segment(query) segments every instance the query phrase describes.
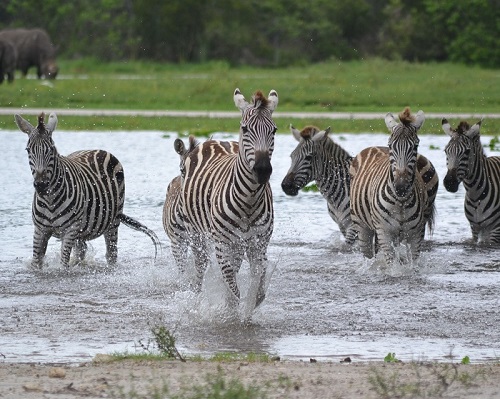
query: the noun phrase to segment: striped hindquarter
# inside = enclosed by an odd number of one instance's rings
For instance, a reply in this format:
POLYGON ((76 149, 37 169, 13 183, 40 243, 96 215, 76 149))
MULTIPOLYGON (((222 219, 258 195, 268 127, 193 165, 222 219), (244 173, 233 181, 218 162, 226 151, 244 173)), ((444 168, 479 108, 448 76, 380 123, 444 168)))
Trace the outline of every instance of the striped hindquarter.
POLYGON ((352 219, 358 234, 359 243, 364 255, 371 258, 379 247, 388 263, 394 259, 395 253, 394 248, 403 242, 409 244, 413 260, 418 257, 427 225, 432 229, 435 210, 434 202, 438 186, 438 177, 432 164, 422 155, 416 153, 418 142, 416 132, 423 122, 423 113, 418 113, 416 123, 413 118, 407 122, 408 126, 395 123, 392 119, 387 123, 392 132, 389 142, 390 147, 369 147, 360 152, 353 161, 351 167, 351 207, 352 219))
POLYGON ((32 208, 32 215, 34 224, 33 253, 32 266, 41 267, 49 239, 53 236, 62 240, 61 257, 62 266, 68 266, 70 256, 73 248, 79 260, 83 260, 87 246, 85 242, 104 235, 107 250, 106 257, 109 263, 116 263, 117 253, 118 227, 121 222, 150 236, 156 246, 160 244, 155 233, 137 221, 123 214, 125 186, 123 168, 118 159, 108 152, 100 150, 79 151, 66 156, 59 155, 52 139, 52 133, 58 123, 55 114, 51 114, 46 127, 41 114, 36 128, 17 114, 16 121, 21 131, 29 135, 27 148, 29 161, 33 176, 35 190, 32 208))
POLYGON ((355 242, 356 234, 352 224, 350 212, 350 179, 349 170, 352 158, 344 149, 329 137, 330 128, 322 130, 314 126, 308 126, 300 131, 291 126, 292 135, 299 142, 291 154, 291 166, 281 184, 283 191, 288 195, 296 196, 301 189, 314 180, 320 192, 327 202, 327 206, 330 217, 337 223, 341 232, 344 236, 346 244, 350 246, 355 242))
MULTIPOLYGON (((236 281, 236 277, 244 257, 248 258, 252 278, 251 287, 257 285, 253 306, 257 306, 265 299, 266 254, 273 228, 274 218, 271 187, 269 181, 272 170, 270 161, 273 150, 276 126, 272 120, 271 115, 278 102, 276 92, 272 90, 267 100, 260 91, 255 93, 249 104, 237 88, 234 94, 235 105, 242 111, 239 142, 228 142, 216 140, 209 140, 195 147, 186 157, 184 164, 185 175, 181 180, 179 205, 182 210, 181 218, 189 240, 189 244, 194 255, 198 279, 196 286, 200 290, 204 273, 209 263, 209 251, 214 245, 216 258, 222 273, 223 278, 235 300, 240 299, 240 292, 236 281)), ((167 224, 173 224, 173 218, 167 218, 167 224)), ((166 226, 167 232, 172 226, 166 226)))
POLYGON ((456 192, 461 182, 463 182, 465 192, 464 211, 471 228, 473 241, 487 245, 500 245, 500 156, 487 157, 483 149, 480 138, 481 121, 471 126, 465 121, 460 122, 456 129, 452 129, 448 121, 443 118, 442 125, 444 132, 450 136, 450 140, 445 148, 445 152, 447 160, 447 173, 443 181, 445 188, 451 192, 456 192))

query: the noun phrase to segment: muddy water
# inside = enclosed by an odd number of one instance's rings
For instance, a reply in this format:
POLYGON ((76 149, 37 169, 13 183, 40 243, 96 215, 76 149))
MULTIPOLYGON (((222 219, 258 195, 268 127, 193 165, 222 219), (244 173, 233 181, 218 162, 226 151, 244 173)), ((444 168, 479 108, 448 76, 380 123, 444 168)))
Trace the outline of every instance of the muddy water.
MULTIPOLYGON (((30 208, 33 189, 25 149, 26 136, 18 131, 1 131, 3 147, 0 181, 0 357, 6 361, 71 362, 89 360, 97 353, 142 351, 141 345, 151 347, 151 326, 164 325, 175 333, 179 349, 186 354, 208 354, 218 351, 265 351, 286 358, 339 360, 347 356, 362 360, 380 360, 390 351, 403 360, 419 359, 438 360, 468 356, 477 363, 500 357, 500 251, 472 246, 467 242, 470 232, 463 213, 463 189, 452 195, 440 187, 437 200, 438 215, 434 235, 428 238, 418 265, 397 265, 385 271, 381 259, 366 261, 360 254, 343 251, 339 229, 329 218, 323 198, 317 193, 301 193, 296 198, 286 197, 279 187, 289 165, 289 155, 295 144, 290 135, 277 135, 272 178, 276 214, 275 229, 269 251, 271 277, 265 302, 254 312, 250 325, 244 325, 225 311, 221 279, 215 266, 207 272, 203 291, 198 297, 182 287, 161 222, 162 208, 167 184, 177 173, 178 161, 172 145, 176 135, 157 132, 75 133, 56 131, 53 136, 61 154, 66 154, 79 149, 102 148, 113 152, 124 164, 127 186, 126 213, 139 219, 158 233, 163 245, 162 254, 154 261, 154 248, 147 237, 124 226, 120 228, 118 265, 112 269, 106 268, 104 239, 93 240, 85 265, 74 266, 68 273, 58 266, 59 241, 53 240, 49 244, 46 267, 38 273, 30 270, 32 231, 30 208)), ((442 182, 445 172, 444 146, 447 140, 444 136, 421 136, 420 151, 434 162, 442 182)), ((334 134, 335 138, 353 155, 368 145, 385 145, 388 136, 382 134, 358 135, 334 134)), ((244 292, 249 276, 245 263, 239 277, 244 292)))

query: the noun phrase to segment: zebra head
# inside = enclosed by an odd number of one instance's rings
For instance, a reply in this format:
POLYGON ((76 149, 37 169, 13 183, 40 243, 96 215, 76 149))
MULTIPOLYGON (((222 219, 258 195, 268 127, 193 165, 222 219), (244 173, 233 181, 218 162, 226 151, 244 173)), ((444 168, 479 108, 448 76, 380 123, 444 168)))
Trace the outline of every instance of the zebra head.
POLYGON ((180 165, 179 163, 181 176, 183 179, 185 176, 185 162, 188 155, 199 143, 193 135, 190 135, 188 141, 189 139, 189 148, 186 148, 184 143, 181 138, 177 138, 174 142, 174 150, 179 154, 180 158, 180 165))
POLYGON ((57 125, 57 118, 55 114, 51 112, 47 126, 44 122, 44 112, 38 116, 38 124, 36 128, 19 115, 15 115, 15 120, 17 125, 20 130, 28 135, 28 141, 26 149, 28 153, 29 162, 33 177, 35 190, 40 195, 47 195, 54 174, 57 151, 52 138, 52 133, 55 129, 57 125))
POLYGON ((274 137, 277 129, 276 125, 272 119, 272 114, 278 103, 278 96, 276 90, 271 90, 267 99, 260 90, 253 95, 251 104, 247 102, 238 88, 234 93, 234 100, 236 107, 240 109, 242 113, 242 118, 240 124, 240 129, 239 152, 254 178, 258 184, 264 184, 268 182, 272 172, 271 159, 274 148, 274 137))
POLYGON ((300 131, 291 125, 289 125, 293 136, 299 143, 291 154, 291 166, 282 182, 281 187, 286 194, 293 196, 297 195, 300 189, 313 180, 313 172, 314 166, 313 162, 315 157, 315 144, 326 138, 330 131, 330 127, 321 131, 316 126, 308 126, 300 131))
POLYGON ((400 123, 396 122, 392 114, 388 113, 385 118, 385 122, 387 127, 391 133, 388 143, 389 151, 390 173, 396 195, 404 198, 410 191, 414 181, 416 172, 416 165, 419 140, 417 132, 421 127, 425 119, 424 113, 420 110, 414 117, 410 112, 408 106, 404 111, 399 114, 400 123))
POLYGON ((444 132, 450 136, 450 140, 446 146, 445 151, 447 162, 447 173, 443 181, 446 190, 450 192, 457 192, 460 183, 465 179, 472 169, 471 167, 475 162, 478 152, 482 152, 480 140, 480 128, 482 119, 471 127, 466 121, 462 121, 456 129, 452 129, 450 124, 446 119, 442 118, 442 128, 444 132))

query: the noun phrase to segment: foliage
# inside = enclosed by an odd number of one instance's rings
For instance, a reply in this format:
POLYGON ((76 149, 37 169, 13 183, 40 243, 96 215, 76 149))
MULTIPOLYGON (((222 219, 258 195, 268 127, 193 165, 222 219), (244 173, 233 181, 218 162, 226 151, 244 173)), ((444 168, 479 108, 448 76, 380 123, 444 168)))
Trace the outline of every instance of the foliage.
POLYGON ((235 0, 171 0, 167 2, 158 0, 91 0, 73 3, 62 3, 58 0, 11 0, 0 5, 0 27, 43 27, 48 31, 64 57, 74 59, 91 56, 101 60, 125 60, 138 59, 159 60, 179 63, 224 60, 233 65, 265 65, 270 66, 299 65, 332 59, 357 60, 375 57, 400 60, 442 61, 447 60, 493 68, 500 68, 500 47, 495 43, 500 34, 500 8, 497 0, 467 0, 458 2, 454 0, 316 0, 309 2, 294 0, 243 1, 235 0))
MULTIPOLYGON (((164 326, 153 326, 151 329, 153 336, 154 349, 159 352, 160 356, 165 358, 172 359, 178 359, 185 362, 185 360, 178 350, 176 346, 176 340, 173 334, 164 326)), ((152 342, 150 339, 145 345, 141 340, 139 343, 143 350, 148 353, 152 352, 150 348, 152 342)))
POLYGON ((384 399, 397 398, 435 398, 442 397, 449 391, 450 387, 458 385, 465 388, 469 388, 478 382, 478 378, 484 378, 484 371, 473 373, 466 371, 458 365, 453 363, 428 363, 412 362, 412 374, 405 373, 404 377, 399 374, 399 370, 391 368, 385 371, 385 372, 374 367, 371 371, 369 381, 373 389, 379 397, 384 399))
POLYGON ((384 358, 384 362, 393 363, 397 363, 401 361, 395 357, 397 356, 393 353, 389 352, 384 358))
POLYGON ((464 356, 461 361, 461 364, 467 365, 470 364, 470 360, 469 356, 464 356))
POLYGON ((207 374, 205 377, 205 383, 200 384, 196 384, 192 386, 183 385, 179 393, 171 393, 166 383, 163 383, 160 387, 156 386, 151 387, 147 393, 143 394, 134 389, 127 392, 122 388, 119 392, 113 392, 110 397, 123 399, 130 398, 146 398, 169 399, 263 399, 267 397, 264 389, 251 385, 246 386, 243 382, 235 378, 228 378, 225 374, 223 370, 219 367, 216 374, 207 374))
MULTIPOLYGON (((378 59, 346 62, 330 61, 301 67, 267 68, 232 67, 224 62, 179 65, 145 61, 100 63, 95 59, 83 59, 74 61, 60 60, 64 78, 53 81, 39 81, 35 79, 16 79, 14 83, 0 87, 0 105, 13 108, 12 114, 0 115, 0 129, 15 129, 14 114, 19 108, 28 117, 36 116, 30 108, 37 108, 49 112, 57 109, 112 110, 156 110, 233 111, 234 118, 142 116, 138 115, 84 116, 59 115, 59 128, 67 130, 153 130, 209 136, 215 132, 237 132, 240 115, 232 100, 232 92, 239 86, 248 98, 257 89, 267 90, 276 89, 280 97, 280 103, 274 117, 278 127, 278 133, 289 134, 289 123, 299 127, 309 124, 320 126, 332 126, 333 133, 350 132, 387 132, 382 116, 389 111, 397 113, 407 104, 414 110, 421 108, 426 113, 438 113, 435 118, 427 117, 422 133, 442 134, 440 120, 443 116, 452 119, 451 113, 474 113, 480 115, 499 111, 500 103, 497 87, 490 83, 499 77, 496 71, 451 64, 412 64, 402 61, 391 62, 378 59), (345 118, 332 120, 320 117, 301 119, 282 114, 289 111, 313 112, 317 113, 346 112, 345 118), (373 119, 351 119, 349 112, 374 112, 382 115, 373 119)), ((486 117, 481 130, 483 136, 499 134, 500 120, 486 117)))
POLYGON ((500 140, 498 136, 494 136, 490 141, 488 145, 489 149, 492 151, 500 151, 500 140))

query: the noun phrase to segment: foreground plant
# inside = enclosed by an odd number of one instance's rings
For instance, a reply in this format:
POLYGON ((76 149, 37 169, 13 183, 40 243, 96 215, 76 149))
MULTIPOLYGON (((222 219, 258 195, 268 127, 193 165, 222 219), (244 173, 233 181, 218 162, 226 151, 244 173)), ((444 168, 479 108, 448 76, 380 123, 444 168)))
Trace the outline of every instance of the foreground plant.
POLYGON ((459 385, 464 388, 469 388, 477 384, 479 376, 484 378, 484 369, 480 372, 472 373, 465 371, 460 371, 460 365, 453 363, 421 363, 411 362, 413 374, 402 376, 398 368, 390 373, 380 371, 376 368, 372 368, 369 381, 374 391, 383 399, 402 398, 436 398, 441 397, 453 386, 459 385))
POLYGON ((134 388, 127 392, 122 388, 117 392, 110 393, 112 398, 126 399, 131 398, 140 399, 144 398, 165 399, 265 399, 266 395, 265 391, 258 387, 251 385, 247 386, 242 382, 235 378, 227 378, 222 369, 219 366, 216 374, 206 374, 204 383, 191 386, 183 386, 179 393, 171 393, 167 384, 164 381, 161 386, 152 386, 144 392, 139 392, 134 388))

